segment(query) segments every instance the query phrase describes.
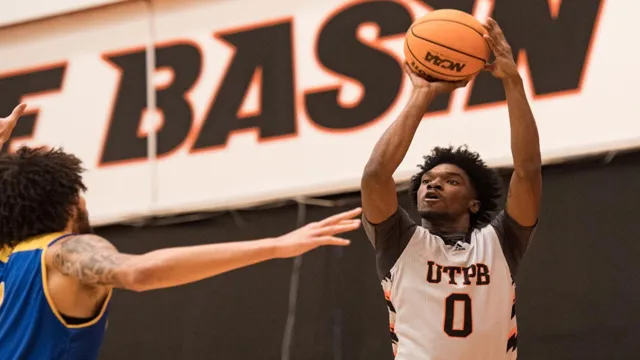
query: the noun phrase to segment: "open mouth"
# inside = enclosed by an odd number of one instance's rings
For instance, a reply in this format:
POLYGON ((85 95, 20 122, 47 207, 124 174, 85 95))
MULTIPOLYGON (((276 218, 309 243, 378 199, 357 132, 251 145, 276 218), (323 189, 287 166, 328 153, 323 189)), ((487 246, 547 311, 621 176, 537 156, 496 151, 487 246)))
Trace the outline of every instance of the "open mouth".
POLYGON ((440 196, 435 192, 427 192, 424 199, 428 201, 440 200, 440 196))

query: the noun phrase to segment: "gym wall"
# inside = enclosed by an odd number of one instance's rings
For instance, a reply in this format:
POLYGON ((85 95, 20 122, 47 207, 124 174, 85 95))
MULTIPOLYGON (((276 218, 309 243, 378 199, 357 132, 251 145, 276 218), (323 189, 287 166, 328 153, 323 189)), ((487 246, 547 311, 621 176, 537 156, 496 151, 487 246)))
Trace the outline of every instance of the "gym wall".
MULTIPOLYGON (((57 145, 77 154, 87 165, 88 202, 92 224, 101 225, 197 211, 228 210, 299 197, 342 193, 359 190, 361 172, 377 139, 402 110, 412 91, 402 69, 404 36, 414 20, 435 8, 456 8, 481 18, 491 15, 500 23, 519 61, 519 68, 539 126, 543 159, 546 164, 595 153, 640 147, 640 122, 628 120, 640 110, 634 91, 610 91, 638 82, 633 71, 611 77, 611 69, 634 68, 634 56, 610 56, 627 53, 636 36, 624 28, 640 10, 640 1, 447 0, 385 1, 305 0, 172 0, 130 1, 0 29, 0 113, 8 113, 20 101, 29 102, 28 112, 4 150, 14 150, 21 145, 57 145), (561 62, 549 54, 562 54, 561 62)), ((415 142, 396 173, 396 181, 407 181, 430 144, 467 144, 493 166, 510 166, 509 121, 501 82, 484 71, 464 88, 435 100, 418 129, 415 142)))
MULTIPOLYGON (((636 359, 640 351, 638 323, 640 311, 636 301, 640 296, 640 272, 635 270, 640 249, 637 216, 640 211, 640 153, 617 156, 612 162, 605 164, 603 158, 545 168, 543 205, 537 233, 523 261, 518 278, 519 359, 576 360, 636 359)), ((292 260, 277 260, 239 270, 184 287, 138 294, 116 291, 101 359, 231 359, 279 359, 286 319, 292 260)), ((291 359, 320 360, 392 360, 386 308, 375 270, 373 249, 360 229, 349 235, 353 245, 343 249, 321 248, 303 257, 292 346, 291 359)), ((243 240, 280 234, 295 227, 299 205, 292 204, 270 209, 219 214, 209 219, 172 225, 135 228, 120 226, 100 228, 97 232, 110 239, 123 251, 139 253, 163 247, 243 240)), ((306 222, 321 218, 341 209, 306 206, 306 222)), ((331 197, 349 204, 359 201, 358 194, 331 197)), ((404 191, 399 196, 403 207, 411 208, 408 196, 404 191)))
MULTIPOLYGON (((539 125, 544 163, 552 164, 587 155, 640 148, 637 91, 625 91, 638 82, 633 49, 637 34, 626 29, 640 11, 639 1, 445 0, 388 0, 366 1, 320 0, 208 0, 94 1, 81 3, 101 8, 79 12, 76 0, 55 0, 68 8, 38 7, 30 0, 21 0, 16 13, 0 8, 0 114, 7 114, 20 101, 29 102, 29 114, 20 121, 4 152, 25 145, 61 146, 79 156, 87 166, 88 202, 92 222, 123 251, 138 253, 163 247, 240 240, 278 235, 297 226, 299 205, 230 211, 294 199, 358 191, 361 174, 374 143, 403 107, 411 90, 401 70, 403 35, 413 20, 433 8, 455 8, 482 17, 490 15, 499 21, 518 58, 526 89, 539 125), (215 216, 205 214, 201 220, 158 226, 151 223, 192 219, 184 213, 220 212, 215 216), (24 9, 41 11, 25 16, 24 9), (114 225, 135 222, 142 226, 114 225)), ((543 208, 538 235, 527 254, 518 278, 519 347, 520 359, 627 359, 640 352, 635 261, 639 257, 636 226, 640 154, 621 156, 605 166, 602 161, 546 167, 543 208)), ((268 262, 185 287, 138 294, 116 291, 102 359, 280 359, 288 309, 292 260, 268 262)), ((374 360, 391 358, 386 309, 375 272, 373 252, 361 230, 353 234, 353 245, 345 249, 319 249, 303 258, 290 359, 374 360)), ((437 98, 419 129, 413 146, 396 174, 398 183, 406 181, 427 149, 434 145, 467 143, 494 167, 510 166, 508 115, 500 82, 484 74, 452 97, 437 98)), ((340 209, 307 206, 305 221, 313 221, 340 209)), ((332 196, 356 206, 358 195, 332 196)), ((410 203, 403 193, 401 204, 410 203)))

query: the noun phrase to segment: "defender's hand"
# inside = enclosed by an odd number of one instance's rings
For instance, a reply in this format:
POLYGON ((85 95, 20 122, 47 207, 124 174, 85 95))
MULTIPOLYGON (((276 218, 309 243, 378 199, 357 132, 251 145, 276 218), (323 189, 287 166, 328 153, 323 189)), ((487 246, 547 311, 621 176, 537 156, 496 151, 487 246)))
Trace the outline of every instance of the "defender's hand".
POLYGON ((8 117, 0 118, 0 148, 8 140, 12 132, 16 125, 18 119, 24 112, 27 106, 27 105, 23 103, 17 106, 8 117))
POLYGON ((352 210, 329 217, 319 222, 310 223, 305 226, 275 239, 276 257, 281 258, 287 258, 297 256, 321 246, 331 245, 336 246, 347 246, 351 241, 333 236, 335 235, 355 230, 360 227, 361 223, 359 219, 352 219, 361 214, 361 208, 357 208, 352 210))
POLYGON ((485 24, 482 24, 488 32, 488 35, 483 35, 495 57, 495 61, 492 63, 485 66, 485 70, 490 72, 496 77, 502 79, 512 77, 518 77, 519 75, 510 45, 508 43, 501 29, 495 20, 488 18, 485 24))

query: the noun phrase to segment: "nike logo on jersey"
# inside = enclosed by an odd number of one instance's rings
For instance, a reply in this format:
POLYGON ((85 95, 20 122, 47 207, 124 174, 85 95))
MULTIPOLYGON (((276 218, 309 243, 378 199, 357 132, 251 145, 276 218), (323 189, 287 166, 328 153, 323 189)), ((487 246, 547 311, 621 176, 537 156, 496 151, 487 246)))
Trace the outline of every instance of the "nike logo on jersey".
POLYGON ((427 282, 435 284, 442 283, 443 273, 447 274, 449 281, 448 283, 452 285, 471 285, 474 279, 476 285, 488 285, 490 282, 490 273, 489 268, 487 265, 480 263, 473 264, 467 267, 449 266, 444 266, 428 260, 427 282))

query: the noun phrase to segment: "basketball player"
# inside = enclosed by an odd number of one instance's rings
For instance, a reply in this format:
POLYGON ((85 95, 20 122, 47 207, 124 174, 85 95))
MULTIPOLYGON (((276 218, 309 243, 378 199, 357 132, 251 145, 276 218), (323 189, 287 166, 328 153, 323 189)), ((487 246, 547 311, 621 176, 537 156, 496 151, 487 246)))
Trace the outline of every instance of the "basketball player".
POLYGON ((389 311, 392 343, 396 360, 493 360, 512 359, 516 358, 515 277, 518 266, 537 222, 541 192, 541 161, 537 128, 509 45, 495 21, 489 19, 485 26, 489 34, 486 38, 496 58, 486 69, 502 81, 506 93, 511 129, 511 145, 514 167, 505 208, 492 219, 490 213, 496 210, 499 197, 499 183, 496 176, 475 153, 464 147, 434 148, 412 180, 410 193, 423 222, 417 225, 398 204, 393 174, 405 156, 420 122, 435 96, 462 87, 466 83, 429 82, 406 69, 413 86, 413 92, 405 109, 378 141, 366 166, 362 180, 362 193, 364 228, 375 248, 378 274, 381 280, 389 311))
MULTIPOLYGON (((307 225, 280 237, 249 241, 163 249, 140 255, 122 254, 104 238, 92 234, 82 193, 85 189, 81 175, 81 160, 58 149, 32 149, 23 147, 14 154, 2 154, 0 160, 0 360, 89 360, 96 359, 105 329, 108 310, 113 288, 142 291, 183 285, 270 259, 294 257, 323 245, 346 246, 349 242, 334 235, 358 229, 361 220, 353 219, 362 212, 359 208, 307 225)), ((0 120, 0 140, 5 141, 25 106, 21 104, 10 117, 0 120)))

